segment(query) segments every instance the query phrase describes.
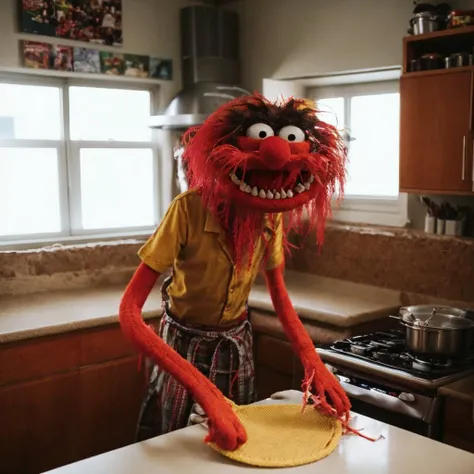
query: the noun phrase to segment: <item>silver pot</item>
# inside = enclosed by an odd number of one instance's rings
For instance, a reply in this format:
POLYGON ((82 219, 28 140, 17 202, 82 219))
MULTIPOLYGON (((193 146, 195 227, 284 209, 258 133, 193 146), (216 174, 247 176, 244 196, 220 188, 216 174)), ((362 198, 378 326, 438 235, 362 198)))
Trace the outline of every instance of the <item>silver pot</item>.
POLYGON ((413 30, 414 35, 424 34, 428 33, 442 29, 442 23, 441 18, 429 12, 422 12, 415 15, 410 21, 410 25, 413 30))
POLYGON ((462 310, 445 306, 433 306, 421 305, 401 308, 397 318, 405 328, 406 336, 406 344, 409 350, 420 355, 448 357, 461 357, 470 350, 474 340, 474 322, 466 318, 466 312, 462 310))

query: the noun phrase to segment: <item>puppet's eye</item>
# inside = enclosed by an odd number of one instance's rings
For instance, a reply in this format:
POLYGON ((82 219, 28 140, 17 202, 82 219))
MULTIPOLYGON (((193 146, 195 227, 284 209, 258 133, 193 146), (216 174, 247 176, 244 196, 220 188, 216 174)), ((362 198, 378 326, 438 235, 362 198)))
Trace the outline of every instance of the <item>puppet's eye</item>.
POLYGON ((279 137, 290 142, 301 142, 305 141, 305 134, 303 130, 302 130, 298 127, 291 125, 282 128, 279 133, 279 137))
POLYGON ((274 132, 272 128, 268 124, 262 123, 255 123, 248 128, 246 132, 247 136, 254 139, 258 139, 262 140, 270 136, 274 136, 274 132))

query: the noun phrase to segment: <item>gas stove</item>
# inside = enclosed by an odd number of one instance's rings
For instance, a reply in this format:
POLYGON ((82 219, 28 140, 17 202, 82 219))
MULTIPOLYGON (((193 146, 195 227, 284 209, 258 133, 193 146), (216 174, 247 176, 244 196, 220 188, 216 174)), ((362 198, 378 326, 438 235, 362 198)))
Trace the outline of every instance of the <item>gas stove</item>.
POLYGON ((474 373, 474 348, 468 356, 461 359, 434 358, 422 357, 410 353, 405 346, 405 332, 398 330, 388 330, 381 332, 376 332, 337 341, 332 344, 321 346, 316 349, 322 360, 340 381, 351 400, 354 411, 435 439, 440 439, 443 400, 437 393, 439 387, 474 373))
POLYGON ((317 349, 322 358, 334 362, 345 362, 353 367, 359 367, 363 371, 370 369, 371 373, 378 372, 381 376, 402 381, 410 381, 410 385, 416 384, 428 388, 435 388, 455 380, 468 374, 474 372, 474 347, 469 356, 457 359, 421 357, 409 352, 405 345, 405 332, 398 330, 381 331, 338 341, 328 346, 324 346, 317 349))

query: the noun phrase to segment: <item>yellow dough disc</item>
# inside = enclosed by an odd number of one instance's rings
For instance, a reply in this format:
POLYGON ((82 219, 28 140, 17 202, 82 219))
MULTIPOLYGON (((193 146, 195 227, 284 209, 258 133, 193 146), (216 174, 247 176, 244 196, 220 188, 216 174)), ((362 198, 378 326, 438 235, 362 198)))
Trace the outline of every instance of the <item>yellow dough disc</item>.
POLYGON ((235 451, 224 451, 212 443, 208 443, 212 448, 229 458, 242 463, 262 467, 286 467, 297 466, 312 463, 329 455, 337 446, 342 434, 342 428, 340 422, 322 414, 312 407, 308 406, 302 412, 302 406, 293 404, 277 404, 273 405, 258 405, 240 406, 232 405, 247 433, 247 442, 235 451))

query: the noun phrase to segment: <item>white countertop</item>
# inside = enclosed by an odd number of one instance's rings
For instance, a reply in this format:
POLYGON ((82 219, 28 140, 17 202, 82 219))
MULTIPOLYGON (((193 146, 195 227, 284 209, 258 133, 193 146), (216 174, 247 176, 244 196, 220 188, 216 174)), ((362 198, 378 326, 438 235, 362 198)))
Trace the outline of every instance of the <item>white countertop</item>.
MULTIPOLYGON (((383 435, 384 439, 372 442, 354 435, 343 436, 337 449, 326 458, 315 463, 295 468, 271 469, 271 473, 300 474, 425 474, 474 474, 474 454, 469 453, 360 415, 356 417, 351 426, 359 429, 364 428, 364 434, 374 436, 383 435)), ((51 471, 50 474, 129 474, 133 473, 146 474, 235 474, 239 473, 254 474, 270 470, 238 464, 222 456, 214 451, 203 442, 206 431, 200 424, 139 443, 51 471)), ((288 403, 288 400, 267 400, 263 403, 288 403)), ((299 394, 297 400, 301 401, 299 394)))

